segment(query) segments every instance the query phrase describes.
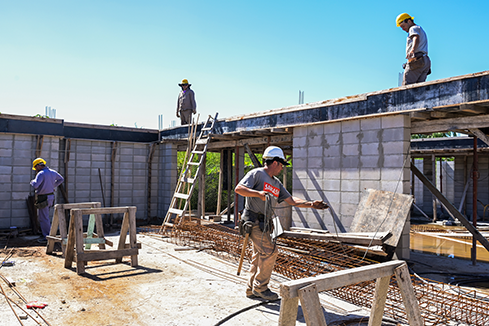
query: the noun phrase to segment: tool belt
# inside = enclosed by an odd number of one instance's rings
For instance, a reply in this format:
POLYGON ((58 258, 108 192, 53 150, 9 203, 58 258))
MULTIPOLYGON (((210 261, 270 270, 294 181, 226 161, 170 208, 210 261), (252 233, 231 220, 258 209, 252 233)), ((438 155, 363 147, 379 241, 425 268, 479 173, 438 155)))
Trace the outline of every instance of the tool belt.
POLYGON ((415 57, 408 60, 408 63, 411 70, 420 69, 424 67, 425 62, 423 58, 426 54, 422 52, 416 52, 415 55, 415 57))
POLYGON ((264 214, 258 213, 245 209, 242 214, 239 223, 239 231, 242 236, 251 233, 252 227, 258 220, 261 231, 267 231, 271 233, 273 230, 273 222, 271 217, 266 219, 264 214), (267 225, 264 224, 267 223, 267 225))
POLYGON ((49 205, 48 200, 48 196, 50 195, 54 195, 54 193, 49 193, 47 194, 35 194, 35 204, 34 204, 37 209, 41 209, 46 207, 49 205))

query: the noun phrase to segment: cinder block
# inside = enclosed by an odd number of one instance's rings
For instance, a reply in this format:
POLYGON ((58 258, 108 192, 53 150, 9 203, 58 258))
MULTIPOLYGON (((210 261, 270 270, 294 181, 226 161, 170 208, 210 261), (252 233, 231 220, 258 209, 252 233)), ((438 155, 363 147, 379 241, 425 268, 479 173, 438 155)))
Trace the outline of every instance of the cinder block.
POLYGON ((381 184, 380 180, 361 180, 360 183, 360 190, 362 191, 366 189, 375 189, 377 190, 381 188, 381 184))
POLYGON ((378 130, 382 128, 381 123, 381 119, 379 118, 367 118, 365 119, 361 119, 360 122, 360 128, 362 131, 371 130, 378 130))
POLYGON ((134 156, 133 159, 134 162, 146 163, 147 162, 147 158, 142 156, 134 156))
POLYGON ((325 168, 323 175, 323 178, 326 179, 336 180, 340 180, 342 176, 341 172, 342 172, 340 168, 325 168))
POLYGON ((349 145, 344 145, 343 148, 342 154, 345 155, 354 156, 358 156, 360 153, 360 144, 351 144, 349 145))
POLYGON ((340 145, 341 142, 342 144, 342 140, 340 140, 340 138, 342 139, 342 134, 338 133, 334 134, 327 134, 323 135, 323 147, 327 147, 340 145))
POLYGON ((331 180, 325 179, 327 180, 323 180, 323 190, 329 192, 327 193, 331 192, 340 191, 341 189, 341 181, 339 180, 331 180))
POLYGON ((350 132, 344 133, 342 135, 343 144, 359 144, 363 138, 363 133, 362 133, 358 131, 354 132, 350 132))
POLYGON ((359 178, 359 169, 355 169, 347 168, 341 171, 341 179, 344 180, 358 180, 359 178))
MULTIPOLYGON (((383 166, 387 168, 396 167, 400 168, 403 166, 406 159, 406 156, 402 154, 396 154, 398 155, 393 154, 395 155, 384 155, 383 157, 384 159, 383 166)), ((406 164, 408 163, 406 160, 406 164)))
POLYGON ((342 164, 343 168, 355 168, 359 169, 361 167, 360 164, 360 157, 358 156, 344 156, 342 160, 342 164))
POLYGON ((295 169, 306 169, 307 167, 307 158, 299 158, 294 155, 293 158, 293 162, 292 162, 294 170, 295 169))
POLYGON ((383 116, 381 117, 382 129, 410 127, 410 119, 406 119, 406 116, 402 115, 390 115, 388 116, 383 116), (409 125, 408 123, 409 120, 409 125))
MULTIPOLYGON (((335 145, 335 146, 324 147, 323 152, 323 156, 328 157, 340 157, 340 155, 342 155, 343 150, 343 146, 339 145, 335 145)), ((357 152, 358 154, 358 151, 357 152)))
POLYGON ((12 200, 24 200, 28 197, 29 193, 24 191, 20 191, 22 192, 12 192, 11 195, 12 200))
POLYGON ((323 125, 312 125, 307 128, 307 135, 309 138, 313 137, 322 136, 324 133, 324 129, 323 125))
POLYGON ((133 148, 123 147, 121 148, 120 149, 120 155, 123 156, 130 156, 134 155, 134 150, 133 148))
POLYGON ((380 169, 381 173, 381 177, 382 181, 396 181, 400 179, 400 177, 402 181, 402 177, 401 170, 400 168, 384 168, 380 169))
POLYGON ((13 181, 10 179, 13 177, 9 174, 0 174, 0 184, 2 187, 7 184, 9 184, 13 181))
POLYGON ((349 132, 360 131, 360 120, 348 120, 350 121, 345 121, 341 122, 341 126, 343 134, 344 133, 349 132))
POLYGON ((322 157, 323 155, 323 148, 321 147, 308 147, 307 152, 307 157, 310 159, 314 157, 322 157))
POLYGON ((390 142, 386 141, 388 142, 383 142, 383 151, 384 155, 401 154, 407 154, 410 146, 410 142, 405 141, 401 142, 390 142))
POLYGON ((308 156, 308 151, 307 147, 302 147, 304 148, 300 148, 294 149, 293 155, 295 156, 293 157, 300 157, 307 158, 308 156))
POLYGON ((361 141, 362 144, 373 143, 380 143, 381 141, 381 130, 370 130, 368 131, 363 131, 363 137, 361 141))
POLYGON ((409 141, 411 136, 410 131, 410 129, 406 128, 394 128, 390 129, 383 129, 382 133, 382 137, 383 141, 409 141))
POLYGON ((347 217, 349 216, 353 217, 355 213, 358 203, 356 204, 345 203, 341 203, 340 208, 339 215, 341 216, 341 220, 342 222, 349 218, 347 217))
POLYGON ((378 168, 372 168, 362 167, 360 170, 360 179, 363 180, 374 180, 379 181, 381 177, 381 170, 378 168))
POLYGON ((324 189, 323 195, 332 206, 332 203, 340 203, 341 201, 341 192, 339 191, 331 191, 324 189))
POLYGON ((324 139, 323 135, 317 135, 319 136, 309 137, 308 142, 308 146, 311 147, 322 147, 323 145, 324 139))
POLYGON ((324 166, 325 171, 329 171, 333 169, 340 169, 342 166, 342 160, 340 156, 334 156, 332 157, 325 157, 322 159, 323 163, 323 168, 324 166))
POLYGON ((294 137, 293 140, 293 151, 294 155, 293 155, 295 158, 295 154, 296 148, 305 147, 307 146, 307 142, 308 138, 306 137, 294 137))
POLYGON ((361 151, 362 155, 372 155, 379 156, 381 153, 382 144, 378 143, 363 143, 361 146, 361 151))
POLYGON ((323 162, 322 157, 309 157, 308 162, 307 160, 307 165, 308 169, 315 169, 322 168, 323 166, 323 162))
POLYGON ((12 144, 11 146, 13 147, 14 151, 21 150, 30 150, 32 147, 32 142, 27 140, 17 140, 17 139, 13 142, 10 143, 12 144))
POLYGON ((11 148, 6 149, 4 148, 0 148, 0 157, 4 157, 11 158, 13 154, 12 154, 13 152, 11 148))
POLYGON ((293 136, 294 138, 299 137, 307 137, 308 129, 307 127, 295 127, 293 130, 293 136))
MULTIPOLYGON (((342 127, 341 122, 336 122, 332 123, 328 123, 323 125, 323 133, 329 135, 334 134, 340 134, 342 130, 342 127)), ((328 137, 330 136, 326 136, 328 137)))
POLYGON ((360 184, 359 180, 341 180, 341 191, 344 192, 359 192, 360 190, 360 184))

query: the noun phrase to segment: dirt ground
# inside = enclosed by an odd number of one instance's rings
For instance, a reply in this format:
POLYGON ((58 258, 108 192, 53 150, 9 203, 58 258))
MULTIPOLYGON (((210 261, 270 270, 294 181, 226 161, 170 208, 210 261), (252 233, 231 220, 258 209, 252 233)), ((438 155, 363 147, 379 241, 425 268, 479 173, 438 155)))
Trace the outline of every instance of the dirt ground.
MULTIPOLYGON (((1 267, 0 274, 15 284, 15 289, 28 301, 40 301, 48 304, 43 310, 37 310, 48 323, 44 322, 40 317, 21 319, 23 325, 71 325, 166 325, 170 326, 213 325, 233 325, 240 326, 277 325, 281 301, 259 305, 264 301, 248 299, 244 295, 248 276, 246 263, 240 276, 236 275, 237 263, 223 260, 204 251, 185 250, 164 240, 147 235, 138 235, 138 241, 143 245, 138 257, 139 267, 131 267, 128 256, 120 265, 113 261, 89 262, 84 275, 77 275, 74 263, 72 269, 64 269, 64 261, 59 252, 55 255, 45 255, 45 248, 38 245, 33 236, 11 239, 7 248, 0 251, 1 260, 11 251, 14 255, 8 261, 15 261, 14 265, 1 267), (255 306, 223 322, 226 317, 250 306, 255 306)), ((417 272, 422 273, 434 268, 451 271, 458 266, 462 272, 489 273, 488 263, 474 267, 467 261, 414 253, 410 264, 417 272)), ((336 302, 331 297, 327 317, 328 325, 367 325, 366 318, 368 311, 344 303, 336 302)), ((4 298, 0 295, 0 325, 21 325, 4 298)), ((7 286, 6 282, 0 280, 1 285, 7 296, 23 306, 21 299, 7 286)), ((273 275, 272 289, 278 291, 278 285, 286 279, 273 275)), ((305 325, 304 318, 299 307, 297 325, 305 325)), ((14 308, 20 318, 25 318, 26 313, 18 308, 14 308)), ((116 245, 117 235, 107 236, 116 245)), ((29 315, 36 316, 31 309, 29 315)), ((440 277, 444 274, 431 274, 440 277)))

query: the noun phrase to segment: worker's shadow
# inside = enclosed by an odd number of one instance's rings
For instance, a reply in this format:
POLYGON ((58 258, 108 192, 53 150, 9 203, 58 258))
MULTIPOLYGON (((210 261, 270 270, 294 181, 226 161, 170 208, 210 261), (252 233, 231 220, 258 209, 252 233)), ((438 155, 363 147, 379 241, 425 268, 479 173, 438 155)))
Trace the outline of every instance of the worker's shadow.
MULTIPOLYGON (((161 273, 163 270, 139 266, 131 267, 129 262, 116 263, 112 262, 107 262, 105 263, 91 266, 89 265, 85 266, 85 273, 79 275, 81 276, 95 281, 104 281, 121 278, 134 277, 155 273, 161 273), (102 267, 114 267, 114 270, 107 271, 107 268, 100 268, 102 267)), ((75 272, 76 272, 76 267, 69 268, 75 272)))

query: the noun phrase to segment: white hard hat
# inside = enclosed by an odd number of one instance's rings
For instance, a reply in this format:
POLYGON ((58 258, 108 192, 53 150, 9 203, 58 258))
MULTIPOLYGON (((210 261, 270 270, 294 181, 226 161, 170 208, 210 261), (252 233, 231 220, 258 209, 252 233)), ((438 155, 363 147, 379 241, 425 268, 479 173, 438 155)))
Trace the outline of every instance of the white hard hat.
POLYGON ((265 149, 263 156, 263 160, 271 160, 275 159, 285 165, 289 165, 287 163, 283 152, 282 149, 276 146, 270 146, 265 149))

